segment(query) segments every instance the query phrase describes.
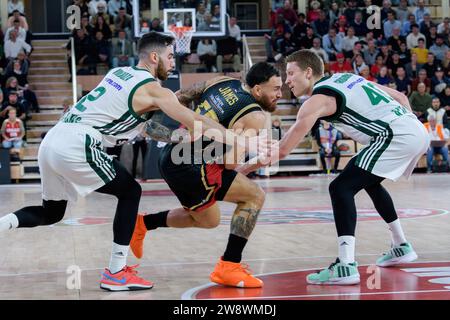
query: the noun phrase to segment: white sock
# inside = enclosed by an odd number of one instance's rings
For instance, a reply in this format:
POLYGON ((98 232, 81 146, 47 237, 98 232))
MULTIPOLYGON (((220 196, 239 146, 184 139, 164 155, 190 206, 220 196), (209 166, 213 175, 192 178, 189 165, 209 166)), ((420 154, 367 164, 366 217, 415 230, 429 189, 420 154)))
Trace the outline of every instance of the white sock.
POLYGON ((355 237, 353 236, 342 236, 338 237, 338 243, 339 259, 341 263, 343 263, 347 264, 355 262, 355 237))
POLYGON ((114 274, 120 271, 126 266, 126 262, 129 249, 129 246, 127 246, 119 245, 113 242, 111 257, 109 267, 109 271, 114 274))
POLYGON ((396 220, 388 224, 390 229, 391 233, 392 242, 394 246, 398 246, 403 243, 406 243, 407 241, 404 235, 403 230, 401 226, 400 221, 399 219, 396 220))
POLYGON ((12 213, 10 213, 0 218, 0 232, 8 230, 15 229, 18 227, 19 223, 18 219, 16 215, 12 213))

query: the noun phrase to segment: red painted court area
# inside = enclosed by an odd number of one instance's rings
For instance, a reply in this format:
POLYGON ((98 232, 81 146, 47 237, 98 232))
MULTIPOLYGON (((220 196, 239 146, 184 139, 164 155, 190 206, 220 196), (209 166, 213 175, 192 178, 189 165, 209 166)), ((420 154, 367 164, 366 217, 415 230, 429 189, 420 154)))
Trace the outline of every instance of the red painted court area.
POLYGON ((374 266, 360 266, 359 270, 361 278, 361 284, 352 286, 331 286, 309 285, 306 281, 306 275, 317 270, 306 270, 269 274, 259 276, 264 282, 264 287, 260 289, 243 289, 223 287, 211 284, 189 290, 183 295, 183 299, 264 299, 287 300, 450 300, 450 261, 446 262, 430 262, 406 264, 395 268, 378 268, 374 266))

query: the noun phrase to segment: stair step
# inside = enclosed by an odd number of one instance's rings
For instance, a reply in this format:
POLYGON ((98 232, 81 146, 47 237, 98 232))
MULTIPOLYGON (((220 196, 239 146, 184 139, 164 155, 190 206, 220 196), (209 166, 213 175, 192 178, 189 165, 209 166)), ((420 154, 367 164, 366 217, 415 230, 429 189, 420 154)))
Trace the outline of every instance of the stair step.
POLYGON ((40 179, 40 174, 38 173, 26 173, 17 180, 36 180, 40 179))
POLYGON ((62 114, 63 109, 62 105, 50 104, 42 104, 44 105, 40 105, 41 112, 43 112, 47 113, 48 111, 59 112, 62 114))
POLYGON ((48 89, 46 90, 34 90, 34 91, 38 98, 43 97, 62 96, 72 96, 72 90, 70 89, 61 90, 55 89, 48 89))
POLYGON ((56 125, 59 120, 59 118, 56 120, 45 120, 47 121, 39 120, 35 120, 34 121, 34 117, 32 117, 33 120, 27 121, 27 126, 28 128, 35 127, 47 127, 56 125))
MULTIPOLYGON (((47 112, 49 111, 38 113, 33 113, 32 116, 32 121, 37 121, 41 122, 42 121, 47 122, 51 121, 52 122, 57 121, 61 118, 62 114, 62 112, 58 110, 51 113, 47 112)), ((31 122, 27 122, 27 124, 29 123, 31 122)))
POLYGON ((29 69, 31 70, 36 67, 39 68, 46 68, 57 67, 62 68, 67 67, 68 64, 67 61, 63 60, 53 60, 50 59, 46 60, 37 60, 32 62, 32 67, 29 69))
POLYGON ((68 90, 72 91, 72 84, 67 82, 68 78, 65 78, 66 81, 62 82, 42 82, 30 83, 30 85, 31 89, 35 91, 42 90, 68 90))
POLYGON ((258 56, 266 56, 266 50, 264 49, 251 49, 250 52, 250 54, 253 60, 253 57, 258 56))
POLYGON ((32 41, 32 45, 34 48, 43 47, 60 47, 67 44, 69 40, 68 39, 66 40, 34 40, 32 41))
POLYGON ((260 43, 264 44, 265 42, 265 38, 264 36, 261 36, 257 37, 247 37, 246 40, 247 38, 247 43, 250 44, 262 44, 260 43))
POLYGON ((69 72, 68 68, 62 67, 31 67, 29 71, 29 75, 62 75, 69 76, 69 72))
POLYGON ((42 138, 40 136, 36 138, 28 138, 27 136, 27 142, 29 147, 36 147, 36 145, 38 145, 42 142, 42 138))
POLYGON ((49 47, 39 47, 33 48, 33 56, 36 52, 36 54, 46 54, 44 53, 51 54, 65 54, 67 53, 67 49, 57 46, 51 46, 49 47))
POLYGON ((38 101, 44 105, 61 105, 62 108, 62 105, 66 99, 70 99, 73 97, 69 96, 53 96, 49 97, 40 97, 38 101))
POLYGON ((28 79, 31 84, 34 83, 38 83, 42 82, 42 83, 46 82, 57 83, 62 84, 60 83, 69 84, 71 83, 67 82, 69 79, 69 75, 63 74, 46 75, 38 74, 28 74, 28 79))
POLYGON ((67 54, 65 53, 35 53, 33 50, 33 53, 30 58, 33 64, 39 61, 46 60, 50 60, 63 61, 67 62, 67 54))
POLYGON ((48 132, 49 129, 47 127, 46 129, 42 128, 43 129, 28 129, 26 134, 27 136, 27 142, 28 140, 29 139, 41 139, 41 135, 46 132, 48 132))

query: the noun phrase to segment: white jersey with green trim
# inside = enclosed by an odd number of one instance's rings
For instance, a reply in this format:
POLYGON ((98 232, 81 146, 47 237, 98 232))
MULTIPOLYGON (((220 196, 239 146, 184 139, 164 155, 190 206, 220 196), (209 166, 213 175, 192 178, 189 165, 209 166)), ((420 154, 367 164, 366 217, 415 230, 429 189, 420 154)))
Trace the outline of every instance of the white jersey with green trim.
POLYGON ((155 80, 153 76, 149 71, 135 67, 121 67, 110 70, 96 88, 84 97, 64 115, 61 121, 65 123, 75 123, 89 126, 99 131, 103 136, 103 140, 107 146, 115 144, 117 140, 128 140, 134 138, 142 131, 146 120, 151 117, 151 113, 139 116, 134 111, 132 105, 132 100, 135 93, 139 87, 155 80))
POLYGON ((332 121, 336 128, 359 143, 368 144, 373 138, 389 130, 390 124, 395 120, 403 116, 417 118, 409 110, 394 99, 390 95, 362 77, 351 73, 338 73, 329 77, 325 77, 315 83, 313 90, 313 94, 319 94, 323 88, 332 90, 341 96, 341 101, 338 101, 337 112, 333 115, 323 120, 332 121))

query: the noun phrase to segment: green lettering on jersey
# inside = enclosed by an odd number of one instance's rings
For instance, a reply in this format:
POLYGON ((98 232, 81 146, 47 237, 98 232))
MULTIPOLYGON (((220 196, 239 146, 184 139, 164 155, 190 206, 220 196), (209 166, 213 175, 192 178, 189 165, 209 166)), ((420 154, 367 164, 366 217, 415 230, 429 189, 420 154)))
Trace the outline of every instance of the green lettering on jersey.
POLYGON ((348 79, 352 77, 353 74, 343 74, 343 75, 339 77, 339 78, 334 81, 336 83, 341 83, 339 84, 345 83, 348 79))
POLYGON ((377 88, 372 84, 371 83, 367 83, 367 85, 362 85, 363 90, 365 91, 372 105, 378 105, 382 100, 386 103, 393 101, 393 98, 392 98, 386 93, 377 88))
POLYGON ((123 69, 117 69, 113 74, 119 78, 125 81, 127 81, 132 78, 133 78, 133 75, 122 70, 123 69))

